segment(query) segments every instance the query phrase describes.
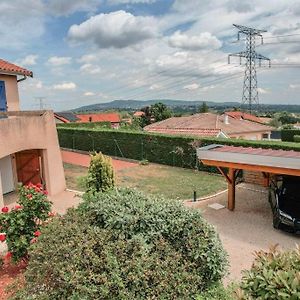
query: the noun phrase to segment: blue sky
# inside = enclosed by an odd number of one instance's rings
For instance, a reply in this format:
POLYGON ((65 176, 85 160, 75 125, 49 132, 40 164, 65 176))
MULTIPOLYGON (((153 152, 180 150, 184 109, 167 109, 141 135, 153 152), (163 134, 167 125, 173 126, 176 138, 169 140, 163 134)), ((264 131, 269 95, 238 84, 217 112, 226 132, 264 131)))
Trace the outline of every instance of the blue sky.
POLYGON ((239 66, 235 60, 233 65, 227 65, 227 53, 243 51, 245 42, 234 43, 237 30, 231 25, 235 23, 267 30, 265 34, 265 45, 256 47, 258 52, 271 58, 274 66, 270 69, 263 67, 258 72, 259 97, 261 103, 278 103, 300 104, 299 98, 300 84, 298 67, 282 68, 279 64, 300 64, 300 0, 295 0, 145 0, 2 0, 0 4, 1 57, 34 71, 34 78, 20 83, 20 94, 23 109, 35 109, 39 107, 37 98, 44 97, 44 106, 58 111, 74 108, 83 105, 110 101, 117 99, 164 99, 203 100, 220 102, 241 100, 244 66, 239 66))

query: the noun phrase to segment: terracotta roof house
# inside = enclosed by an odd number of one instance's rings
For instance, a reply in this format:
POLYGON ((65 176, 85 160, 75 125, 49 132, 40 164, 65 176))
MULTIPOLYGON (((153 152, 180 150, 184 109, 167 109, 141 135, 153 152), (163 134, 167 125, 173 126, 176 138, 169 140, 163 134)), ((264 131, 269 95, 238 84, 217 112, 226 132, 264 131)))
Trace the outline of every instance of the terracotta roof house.
POLYGON ((246 120, 254 122, 263 124, 264 122, 260 118, 256 116, 245 112, 239 111, 228 111, 230 112, 225 112, 225 114, 233 118, 242 120, 246 120))
POLYGON ((53 111, 20 111, 18 87, 18 83, 28 77, 33 77, 33 73, 26 69, 0 59, 0 142, 0 173, 0 207, 6 204, 3 195, 17 190, 18 183, 27 184, 31 182, 34 184, 40 183, 47 189, 49 194, 52 195, 62 192, 66 187, 63 167, 54 118, 53 111))
POLYGON ((121 120, 119 114, 115 113, 100 113, 96 114, 78 114, 76 115, 79 120, 75 122, 87 123, 90 122, 110 122, 112 127, 114 128, 118 128, 120 124, 121 120))
POLYGON ((272 129, 271 127, 246 120, 242 120, 229 117, 227 114, 219 115, 211 113, 201 113, 190 116, 180 117, 173 117, 160 122, 154 123, 145 127, 144 130, 148 132, 156 132, 168 134, 187 135, 202 137, 215 137, 236 138, 254 140, 269 139, 272 129))
POLYGON ((137 117, 141 117, 145 115, 146 114, 142 111, 136 111, 133 115, 133 116, 139 118, 137 117))
POLYGON ((74 113, 70 112, 55 112, 54 115, 56 123, 66 123, 75 122, 79 120, 79 119, 74 113))

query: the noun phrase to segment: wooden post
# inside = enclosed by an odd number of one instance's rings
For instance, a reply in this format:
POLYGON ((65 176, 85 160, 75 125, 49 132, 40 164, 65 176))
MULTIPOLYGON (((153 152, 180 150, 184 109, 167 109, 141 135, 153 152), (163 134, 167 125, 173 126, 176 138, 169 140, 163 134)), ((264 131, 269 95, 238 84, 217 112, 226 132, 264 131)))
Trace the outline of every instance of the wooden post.
POLYGON ((232 168, 229 168, 228 175, 229 178, 228 183, 228 203, 227 208, 232 211, 234 210, 235 206, 235 183, 236 179, 235 176, 235 172, 236 170, 232 168))

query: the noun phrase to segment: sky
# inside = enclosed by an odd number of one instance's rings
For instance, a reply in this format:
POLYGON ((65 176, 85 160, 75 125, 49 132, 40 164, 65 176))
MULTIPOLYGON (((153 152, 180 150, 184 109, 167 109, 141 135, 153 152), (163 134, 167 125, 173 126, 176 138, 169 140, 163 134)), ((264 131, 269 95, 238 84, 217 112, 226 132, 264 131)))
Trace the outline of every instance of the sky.
POLYGON ((243 51, 245 47, 244 35, 237 43, 237 30, 232 24, 237 24, 265 30, 263 46, 257 38, 257 52, 271 59, 272 67, 268 68, 265 62, 257 70, 259 97, 260 103, 289 104, 299 104, 300 80, 300 0, 118 0, 1 0, 0 7, 1 58, 17 64, 34 72, 34 78, 19 83, 19 87, 22 109, 38 109, 42 98, 43 107, 60 111, 74 108, 84 105, 99 103, 122 99, 134 99, 138 100, 159 99, 199 100, 220 102, 231 101, 240 101, 242 96, 244 64, 240 65, 238 58, 233 58, 229 66, 227 60, 228 54, 243 51))

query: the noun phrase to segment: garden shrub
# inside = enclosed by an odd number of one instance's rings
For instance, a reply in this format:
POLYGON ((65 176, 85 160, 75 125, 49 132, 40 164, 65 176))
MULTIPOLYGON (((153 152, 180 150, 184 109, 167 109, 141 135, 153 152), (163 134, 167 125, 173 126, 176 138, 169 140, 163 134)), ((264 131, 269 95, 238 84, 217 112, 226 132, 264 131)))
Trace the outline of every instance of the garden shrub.
POLYGON ((293 141, 299 143, 300 141, 300 135, 294 135, 293 139, 295 140, 293 141))
POLYGON ((101 153, 95 153, 91 154, 91 160, 90 165, 88 169, 88 174, 86 178, 86 183, 87 191, 104 192, 114 187, 115 180, 114 177, 114 172, 112 164, 112 159, 109 157, 104 155, 100 152, 101 153))
POLYGON ((253 265, 251 269, 244 272, 241 284, 241 287, 245 294, 245 299, 288 299, 292 300, 300 299, 300 251, 299 247, 293 250, 283 252, 278 250, 276 246, 271 248, 269 252, 260 251, 256 253, 256 257, 253 265))
POLYGON ((0 241, 2 242, 6 241, 8 249, 8 255, 16 262, 22 259, 27 259, 28 249, 31 243, 35 242, 40 233, 40 229, 43 224, 49 217, 51 208, 51 202, 47 200, 47 191, 43 189, 42 185, 36 185, 30 184, 25 186, 21 186, 19 190, 19 199, 16 206, 10 210, 8 207, 3 207, 0 216, 0 229, 1 227, 0 241))
POLYGON ((218 283, 220 284, 213 285, 206 291, 202 293, 195 299, 200 300, 233 300, 238 299, 234 296, 234 292, 231 287, 227 288, 229 287, 225 288, 222 284, 218 283))
POLYGON ((284 141, 293 142, 294 140, 294 136, 296 135, 300 135, 300 130, 298 129, 282 129, 281 132, 281 137, 282 141, 284 141))
POLYGON ((57 219, 50 223, 44 231, 39 242, 33 245, 30 253, 31 259, 26 274, 26 286, 15 299, 115 299, 121 300, 126 299, 193 299, 201 292, 220 281, 226 269, 227 259, 218 236, 213 228, 202 217, 198 211, 185 208, 179 203, 156 198, 149 198, 139 192, 125 189, 106 193, 91 194, 85 195, 85 200, 76 211, 72 210, 63 218, 57 219))

